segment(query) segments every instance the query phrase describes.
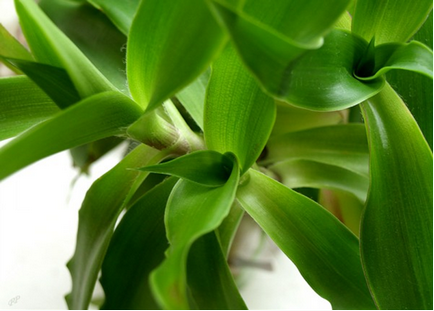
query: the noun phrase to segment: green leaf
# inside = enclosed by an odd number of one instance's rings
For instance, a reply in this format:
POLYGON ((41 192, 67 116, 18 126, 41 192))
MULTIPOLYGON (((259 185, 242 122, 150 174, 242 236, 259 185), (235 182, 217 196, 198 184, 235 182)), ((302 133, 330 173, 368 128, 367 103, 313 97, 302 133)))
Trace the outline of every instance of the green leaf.
MULTIPOLYGON (((125 62, 127 37, 119 31, 102 12, 85 3, 80 3, 61 0, 44 0, 39 2, 39 5, 42 9, 61 30, 67 35, 106 78, 118 89, 127 95, 129 94, 126 77, 126 67, 125 62)), ((129 1, 117 1, 120 3, 125 3, 129 1)))
POLYGON ((139 0, 125 0, 121 1, 115 0, 87 0, 92 4, 105 13, 118 28, 120 30, 126 35, 128 35, 131 25, 133 19, 140 2, 139 0))
POLYGON ((365 272, 370 289, 378 307, 382 309, 433 309, 433 263, 432 259, 433 231, 433 202, 432 189, 433 159, 431 151, 415 121, 397 94, 389 86, 361 106, 363 111, 367 125, 370 148, 370 163, 371 185, 361 225, 361 253, 365 272))
POLYGON ((30 61, 33 60, 33 56, 6 30, 2 24, 0 24, 0 61, 1 61, 12 70, 17 73, 21 72, 14 67, 10 65, 8 62, 4 62, 4 58, 8 57, 19 58, 30 61))
POLYGON ((231 175, 224 186, 214 188, 203 186, 184 180, 179 181, 173 190, 168 202, 165 217, 166 231, 170 246, 166 253, 166 259, 151 275, 151 286, 155 297, 160 306, 166 309, 185 309, 189 307, 186 289, 186 271, 187 257, 191 246, 199 237, 216 229, 228 214, 234 198, 239 179, 239 167, 235 160, 231 175))
POLYGON ((368 168, 369 154, 365 128, 363 124, 344 124, 331 126, 315 128, 272 137, 267 144, 266 152, 266 156, 259 164, 264 165, 271 164, 277 162, 301 159, 314 161, 333 165, 347 169, 368 177, 368 168))
MULTIPOLYGON (((432 79, 413 72, 405 71, 392 71, 387 74, 387 80, 390 84, 399 94, 408 107, 414 117, 418 123, 432 151, 433 141, 433 83, 432 79)), ((432 49, 433 47, 433 14, 431 10, 431 14, 422 27, 416 34, 413 39, 420 41, 432 49)))
POLYGON ((237 200, 235 200, 227 217, 223 221, 217 230, 218 237, 224 256, 227 258, 232 245, 232 243, 238 228, 244 215, 244 211, 241 206, 237 200))
POLYGON ((63 34, 43 12, 33 0, 15 0, 15 6, 20 20, 20 24, 30 47, 37 61, 49 65, 65 69, 82 98, 106 91, 115 90, 115 88, 95 67, 71 41, 68 37, 63 34))
POLYGON ((47 119, 59 112, 59 109, 45 93, 29 79, 23 76, 16 76, 18 77, 0 78, 0 92, 1 96, 0 107, 0 140, 12 137, 47 119))
POLYGON ((344 111, 320 112, 303 109, 285 103, 280 101, 276 101, 276 120, 271 135, 274 136, 284 134, 290 132, 305 130, 310 128, 334 125, 336 124, 343 123, 345 116, 344 111))
POLYGON ((422 25, 431 11, 433 4, 432 0, 422 0, 414 1, 400 0, 388 1, 366 0, 357 0, 352 26, 352 31, 369 42, 374 37, 377 44, 392 42, 407 42, 422 25))
POLYGON ((375 79, 393 69, 397 69, 413 71, 424 75, 431 78, 433 77, 433 52, 429 48, 417 41, 413 41, 407 44, 397 43, 389 43, 380 45, 376 47, 374 52, 375 58, 373 61, 373 68, 367 68, 362 66, 361 71, 356 72, 357 78, 366 81, 375 79))
POLYGON ((226 41, 224 33, 213 18, 204 0, 191 0, 164 2, 157 0, 142 1, 135 16, 128 39, 127 62, 127 74, 132 96, 141 106, 150 110, 154 108, 189 84, 203 72, 223 47, 226 41))
POLYGON ((277 182, 254 170, 249 170, 250 179, 238 189, 237 198, 243 207, 272 239, 279 247, 294 263, 305 279, 316 292, 331 303, 334 309, 376 309, 369 292, 364 277, 360 260, 358 239, 337 219, 322 207, 313 201, 289 189, 277 182))
POLYGON ((14 65, 27 75, 31 79, 57 104, 59 108, 64 109, 81 100, 80 97, 70 78, 64 69, 35 62, 18 59, 6 58, 9 63, 14 65))
POLYGON ((205 140, 208 148, 222 153, 231 152, 235 154, 240 162, 242 173, 249 169, 251 165, 255 162, 261 153, 271 132, 275 118, 276 110, 273 99, 262 92, 253 78, 242 65, 232 47, 228 46, 217 61, 213 62, 211 78, 208 87, 205 106, 204 127, 205 140))
POLYGON ((229 178, 232 167, 232 162, 231 158, 217 152, 206 150, 191 153, 161 164, 139 168, 139 170, 144 171, 167 174, 188 180, 206 186, 216 187, 224 185, 229 178))
POLYGON ((281 182, 289 188, 298 188, 307 187, 311 188, 343 190, 354 194, 361 202, 365 201, 368 189, 369 183, 368 177, 344 168, 323 163, 307 160, 290 160, 288 161, 283 161, 269 167, 269 169, 276 173, 279 177, 281 182))
POLYGON ((211 232, 198 239, 192 246, 188 258, 188 264, 187 268, 188 276, 188 285, 198 309, 206 310, 247 310, 247 307, 240 294, 236 286, 228 265, 215 232, 211 232))
POLYGON ((192 117, 198 126, 203 130, 204 124, 204 120, 203 122, 204 115, 205 95, 211 72, 211 70, 207 70, 197 79, 177 94, 175 95, 192 117))
POLYGON ((0 166, 0 180, 8 176, 26 166, 43 158, 64 150, 107 137, 111 136, 124 134, 127 126, 140 117, 141 111, 131 99, 117 92, 106 92, 92 96, 61 112, 52 118, 34 127, 0 149, 0 162, 9 164, 0 166))
POLYGON ((130 153, 118 164, 94 183, 87 193, 79 213, 79 223, 76 247, 74 255, 67 265, 72 277, 72 291, 66 298, 69 309, 87 309, 96 281, 118 217, 128 201, 148 174, 129 169, 133 167, 159 162, 167 155, 145 145, 141 145, 130 153))
POLYGON ((176 178, 170 178, 148 192, 130 208, 117 227, 113 235, 102 265, 101 284, 105 293, 105 301, 102 309, 123 310, 157 309, 158 306, 152 296, 148 280, 150 272, 164 260, 164 252, 168 247, 164 224, 164 213, 168 197, 177 180, 176 178))

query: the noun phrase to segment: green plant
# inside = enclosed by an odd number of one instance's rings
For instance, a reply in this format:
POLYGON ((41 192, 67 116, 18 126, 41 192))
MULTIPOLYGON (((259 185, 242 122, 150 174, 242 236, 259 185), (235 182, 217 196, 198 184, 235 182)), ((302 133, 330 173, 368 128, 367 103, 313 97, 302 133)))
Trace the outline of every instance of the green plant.
POLYGON ((20 135, 0 150, 0 176, 2 180, 25 166, 67 148, 82 171, 123 140, 132 142, 134 149, 90 188, 80 211, 76 250, 68 265, 74 285, 66 300, 71 309, 87 309, 100 270, 105 296, 104 309, 246 309, 226 261, 232 241, 244 212, 250 215, 296 265, 310 286, 337 309, 432 309, 432 87, 432 1, 320 0, 289 1, 241 0, 128 1, 102 0, 41 0, 39 6, 32 0, 15 0, 16 8, 31 53, 0 27, 0 59, 20 75, 0 79, 0 139, 20 135), (128 212, 114 228, 123 209, 128 212), (401 98, 415 114, 415 120, 401 98))

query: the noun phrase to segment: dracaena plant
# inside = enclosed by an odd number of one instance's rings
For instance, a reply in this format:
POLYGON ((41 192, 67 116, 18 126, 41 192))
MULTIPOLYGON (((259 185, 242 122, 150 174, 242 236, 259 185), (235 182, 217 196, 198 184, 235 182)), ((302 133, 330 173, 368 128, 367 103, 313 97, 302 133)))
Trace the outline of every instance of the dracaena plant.
POLYGON ((15 0, 16 11, 30 51, 21 45, 5 29, 0 28, 0 59, 18 75, 0 79, 0 139, 18 136, 0 150, 0 179, 50 155, 70 148, 75 164, 85 173, 93 162, 124 140, 130 142, 132 151, 90 187, 80 210, 75 254, 67 265, 72 277, 72 289, 66 298, 69 309, 87 309, 98 275, 106 296, 102 309, 246 309, 226 260, 242 216, 249 214, 296 266, 313 289, 336 309, 433 309, 432 230, 432 1, 324 0, 131 0, 127 1, 107 0, 15 0))

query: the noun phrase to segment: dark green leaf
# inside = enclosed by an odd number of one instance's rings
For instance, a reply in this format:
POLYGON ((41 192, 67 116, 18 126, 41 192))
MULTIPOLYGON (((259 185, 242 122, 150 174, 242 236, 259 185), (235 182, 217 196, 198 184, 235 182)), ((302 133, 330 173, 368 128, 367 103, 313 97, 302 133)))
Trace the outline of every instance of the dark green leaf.
POLYGON ((150 272, 164 260, 164 252, 167 248, 168 244, 165 232, 164 221, 164 213, 168 197, 177 179, 172 177, 158 185, 147 193, 131 207, 116 228, 103 261, 101 283, 105 293, 105 301, 102 309, 123 310, 157 309, 158 307, 152 296, 148 280, 150 272))
POLYGON ((369 286, 378 307, 382 309, 433 309, 433 262, 432 258, 433 232, 433 194, 432 189, 433 159, 432 154, 415 121, 397 94, 388 85, 382 92, 362 105, 363 111, 367 125, 370 148, 370 163, 371 185, 361 227, 361 249, 362 259, 369 286))
POLYGON ((57 113, 59 109, 45 93, 30 80, 26 77, 21 76, 17 77, 0 78, 0 140, 12 137, 20 133, 34 125, 47 119, 57 113))
POLYGON ((322 207, 314 202, 256 171, 249 170, 250 179, 238 189, 237 197, 243 207, 272 239, 279 247, 295 264, 305 279, 316 292, 331 303, 334 309, 374 309, 375 306, 369 293, 364 277, 360 260, 358 239, 337 219, 322 207))
POLYGON ((188 258, 187 274, 188 276, 188 285, 198 309, 207 310, 248 310, 236 286, 215 232, 211 232, 198 239, 192 246, 188 258))
POLYGON ((357 0, 352 26, 352 31, 369 42, 374 37, 377 44, 392 42, 407 42, 422 25, 431 11, 433 4, 432 0, 420 0, 416 1, 400 0, 387 1, 369 0, 357 0))
MULTIPOLYGON (((433 83, 432 79, 413 72, 405 71, 392 71, 387 74, 387 80, 390 84, 399 94, 408 107, 418 123, 432 151, 433 137, 433 83)), ((432 49, 433 47, 433 14, 431 10, 431 14, 421 29, 416 34, 414 39, 423 43, 432 49)))
POLYGON ((167 162, 158 165, 142 167, 139 170, 158 173, 168 174, 207 186, 216 187, 224 185, 228 179, 232 168, 232 160, 224 155, 210 150, 204 150, 195 152, 179 157, 167 162))
POLYGON ((163 2, 159 0, 142 1, 135 16, 128 39, 127 62, 127 72, 131 93, 136 101, 143 107, 151 110, 168 98, 176 93, 195 79, 208 67, 209 63, 220 51, 226 42, 224 33, 213 18, 204 0, 190 0, 163 2))
POLYGON ((20 23, 28 43, 37 61, 46 64, 56 67, 65 69, 82 98, 106 91, 115 90, 115 88, 95 67, 71 41, 68 37, 63 34, 43 12, 33 0, 15 0, 15 5, 20 21, 20 23))
POLYGON ((323 163, 307 160, 289 160, 287 161, 283 161, 269 167, 269 169, 275 172, 279 177, 281 182, 289 188, 294 188, 309 187, 311 188, 343 190, 354 194, 361 202, 365 201, 369 184, 369 180, 368 177, 344 168, 323 163))
POLYGON ((344 124, 332 126, 315 128, 272 137, 267 144, 267 155, 261 162, 261 164, 271 164, 276 162, 294 160, 298 159, 309 160, 337 166, 356 172, 362 175, 368 176, 368 166, 369 154, 365 128, 362 124, 344 124))
POLYGON ((186 289, 186 269, 187 259, 190 247, 199 237, 216 229, 228 214, 232 205, 239 179, 239 168, 235 160, 231 175, 224 186, 214 188, 203 186, 184 180, 179 181, 173 190, 168 202, 165 217, 166 230, 170 246, 166 253, 166 259, 151 275, 151 284, 154 295, 160 306, 166 309, 185 309, 189 307, 186 289))
POLYGON ((74 255, 68 264, 72 279, 72 291, 66 298, 69 309, 87 309, 111 236, 117 219, 123 208, 147 175, 138 171, 129 169, 133 167, 159 162, 167 155, 145 145, 140 145, 125 157, 121 162, 95 182, 87 193, 79 213, 79 224, 76 247, 74 255))
POLYGON ((0 179, 4 178, 26 166, 43 158, 64 150, 107 137, 111 136, 124 134, 127 126, 136 120, 141 115, 141 111, 131 99, 117 92, 106 92, 89 97, 89 98, 82 101, 59 113, 51 119, 39 124, 3 147, 0 151, 0 163, 7 163, 7 165, 0 166, 0 179))
MULTIPOLYGON (((126 78, 126 67, 125 63, 126 51, 126 43, 127 39, 110 21, 102 12, 92 7, 88 3, 83 3, 60 0, 44 0, 39 2, 40 6, 51 19, 77 46, 109 81, 121 91, 125 94, 129 94, 126 78)), ((116 1, 123 4, 129 1, 116 1)))
POLYGON ((235 154, 240 162, 242 172, 246 172, 257 159, 261 153, 271 132, 275 118, 276 110, 273 99, 262 92, 253 78, 242 65, 232 47, 228 46, 217 61, 213 62, 211 78, 208 87, 205 107, 204 128, 205 140, 208 148, 222 153, 231 152, 235 154))

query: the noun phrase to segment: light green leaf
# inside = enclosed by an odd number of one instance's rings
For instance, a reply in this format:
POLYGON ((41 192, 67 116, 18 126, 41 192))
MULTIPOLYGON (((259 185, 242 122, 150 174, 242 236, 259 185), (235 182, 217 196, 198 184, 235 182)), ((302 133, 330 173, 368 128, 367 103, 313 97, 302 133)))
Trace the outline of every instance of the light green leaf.
MULTIPOLYGON (((104 76, 118 89, 127 95, 129 93, 127 84, 125 59, 126 55, 126 36, 119 31, 102 12, 94 8, 85 2, 83 3, 60 0, 42 0, 38 3, 42 9, 50 18, 74 43, 89 59, 104 76)), ((129 1, 117 1, 121 4, 129 1)))
POLYGON ((192 245, 188 259, 188 264, 187 268, 188 276, 188 285, 197 307, 203 310, 247 310, 247 307, 240 294, 236 286, 232 275, 215 232, 211 232, 201 237, 192 245))
POLYGON ((352 31, 356 34, 362 37, 369 42, 374 37, 377 44, 392 42, 407 42, 422 25, 431 11, 433 4, 432 0, 422 0, 414 1, 400 0, 388 1, 366 0, 357 0, 352 26, 352 31))
POLYGON ((130 153, 118 164, 94 183, 87 193, 79 213, 79 224, 76 247, 74 255, 67 265, 72 277, 72 291, 66 298, 69 309, 87 309, 101 266, 111 238, 116 221, 123 208, 147 175, 138 171, 129 169, 133 167, 159 162, 167 155, 145 145, 140 145, 130 153))
POLYGON ((433 159, 432 154, 415 121, 397 94, 388 85, 382 92, 362 105, 363 111, 367 125, 370 148, 370 162, 371 182, 369 194, 361 225, 361 247, 362 261, 369 286, 378 307, 382 309, 433 309, 433 262, 432 258, 433 232, 433 194, 432 189, 433 159))
POLYGON ((253 78, 242 65, 232 47, 228 46, 217 61, 213 62, 211 78, 208 87, 205 107, 204 128, 205 140, 208 148, 222 153, 231 152, 235 154, 240 162, 242 173, 249 169, 251 165, 255 162, 261 153, 271 132, 275 118, 276 110, 273 99, 262 92, 253 78))
POLYGON ((125 133, 126 127, 140 117, 141 111, 131 99, 117 92, 106 92, 92 96, 61 112, 52 118, 36 126, 3 147, 0 151, 0 163, 7 163, 7 165, 0 166, 0 179, 3 179, 24 167, 43 158, 64 150, 107 137, 117 135, 121 135, 125 133))
POLYGON ((37 61, 49 65, 65 69, 82 98, 106 91, 115 90, 115 88, 95 67, 71 41, 68 37, 64 35, 42 11, 33 0, 15 0, 15 5, 20 21, 20 23, 28 43, 37 61))
POLYGON ((365 128, 362 124, 344 124, 325 127, 320 127, 286 134, 272 137, 267 144, 266 152, 266 156, 259 164, 264 165, 271 164, 276 162, 300 159, 305 160, 309 160, 333 165, 347 169, 368 177, 368 168, 369 154, 365 128))
POLYGON ((127 62, 127 74, 132 96, 141 106, 150 110, 154 108, 168 98, 178 92, 201 74, 208 67, 210 62, 220 51, 226 42, 224 33, 213 18, 204 0, 190 0, 163 2, 159 0, 142 1, 135 16, 128 39, 127 62))
POLYGON ((0 78, 0 140, 12 137, 20 133, 34 125, 39 123, 49 118, 59 112, 59 109, 45 93, 30 80, 26 77, 22 76, 16 76, 18 77, 0 78))
MULTIPOLYGON (((433 83, 432 79, 413 72, 405 71, 392 71, 387 74, 387 80, 390 84, 399 94, 409 109, 416 120, 432 150, 433 142, 433 83)), ((429 17, 426 21, 423 26, 416 34, 413 39, 420 41, 432 49, 433 47, 433 14, 432 10, 429 17)))
POLYGON ((256 171, 249 170, 250 179, 238 189, 237 198, 243 207, 272 239, 287 256, 293 261, 305 279, 316 292, 331 303, 334 309, 374 309, 375 307, 366 285, 360 260, 358 239, 337 219, 322 207, 314 202, 256 171))
POLYGON ((185 309, 189 307, 186 290, 186 283, 187 279, 186 272, 187 257, 191 246, 199 237, 216 229, 228 214, 232 205, 239 179, 239 167, 235 160, 231 175, 224 186, 215 188, 203 186, 184 180, 179 181, 173 190, 168 202, 165 217, 166 231, 170 246, 166 253, 166 259, 151 275, 151 285, 154 295, 160 306, 166 309, 185 309))
POLYGON ((156 165, 139 168, 139 170, 144 171, 167 174, 188 180, 206 186, 216 187, 224 185, 229 178, 232 167, 232 162, 231 158, 217 152, 206 150, 195 152, 179 157, 167 162, 156 165))
POLYGON ((139 0, 124 0, 120 1, 116 0, 87 0, 92 4, 105 13, 116 26, 126 35, 128 35, 131 25, 133 19, 140 2, 139 0))
POLYGON ((204 124, 204 120, 203 122, 204 115, 205 95, 211 72, 211 70, 207 70, 197 79, 177 94, 175 95, 192 117, 198 126, 203 130, 204 124))
POLYGON ((290 132, 305 130, 310 128, 334 125, 336 124, 343 123, 345 116, 345 111, 320 112, 308 110, 296 107, 280 101, 276 101, 276 120, 271 134, 272 136, 284 134, 290 132))
POLYGON ((177 180, 176 178, 170 178, 148 192, 130 208, 117 227, 111 240, 102 264, 101 284, 105 293, 105 301, 102 309, 115 310, 130 310, 157 309, 158 306, 152 296, 148 279, 150 272, 158 266, 164 259, 164 252, 167 248, 168 244, 165 232, 164 221, 164 213, 168 197, 177 180))
POLYGON ((223 221, 217 230, 218 237, 224 256, 227 258, 232 245, 232 243, 238 228, 244 215, 244 211, 241 206, 237 200, 235 200, 227 217, 223 221))
POLYGON ((283 161, 269 167, 269 169, 277 174, 283 184, 290 188, 298 188, 307 187, 311 188, 343 190, 354 194, 361 202, 365 201, 368 189, 369 183, 368 177, 344 168, 323 163, 307 160, 290 160, 286 161, 283 161))
POLYGON ((1 23, 0 26, 0 60, 8 67, 16 73, 21 73, 16 67, 12 66, 7 62, 4 62, 4 58, 10 57, 23 59, 31 61, 33 60, 33 56, 7 31, 1 23))
POLYGON ((80 96, 77 91, 65 70, 60 68, 35 62, 18 59, 6 58, 7 61, 18 68, 23 72, 31 79, 57 104, 59 108, 64 109, 79 101, 80 101, 80 96))
POLYGON ((358 79, 367 81, 375 79, 393 69, 398 69, 412 71, 419 73, 431 78, 433 77, 433 52, 429 48, 417 41, 413 41, 407 44, 397 43, 389 43, 380 45, 375 47, 374 54, 373 66, 362 66, 361 70, 356 72, 358 79))

